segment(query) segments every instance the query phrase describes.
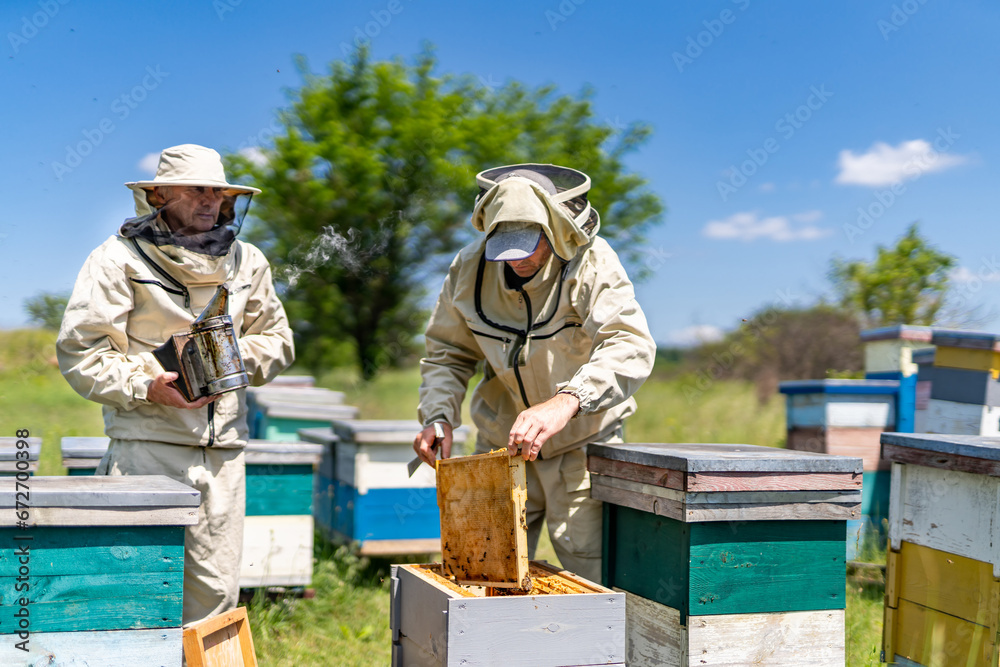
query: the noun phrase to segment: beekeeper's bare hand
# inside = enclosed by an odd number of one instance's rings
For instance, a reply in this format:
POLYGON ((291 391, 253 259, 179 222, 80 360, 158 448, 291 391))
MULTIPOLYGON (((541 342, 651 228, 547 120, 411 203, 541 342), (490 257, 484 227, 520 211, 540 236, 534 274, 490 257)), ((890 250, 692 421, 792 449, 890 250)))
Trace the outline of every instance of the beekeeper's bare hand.
POLYGON ((524 460, 535 460, 544 444, 554 435, 560 432, 578 412, 580 404, 579 399, 570 394, 560 393, 544 402, 529 408, 519 414, 509 435, 508 452, 509 456, 515 456, 519 447, 524 460))
MULTIPOLYGON (((413 449, 422 461, 435 468, 436 452, 430 449, 435 437, 435 432, 434 425, 432 424, 424 428, 414 439, 413 449)), ((446 459, 450 457, 453 435, 451 425, 445 422, 439 422, 444 434, 440 447, 441 458, 446 459)))
POLYGON ((187 401, 179 390, 172 383, 179 378, 177 372, 166 372, 156 377, 147 389, 147 400, 174 408, 191 409, 200 408, 217 399, 218 396, 203 397, 191 402, 187 401))

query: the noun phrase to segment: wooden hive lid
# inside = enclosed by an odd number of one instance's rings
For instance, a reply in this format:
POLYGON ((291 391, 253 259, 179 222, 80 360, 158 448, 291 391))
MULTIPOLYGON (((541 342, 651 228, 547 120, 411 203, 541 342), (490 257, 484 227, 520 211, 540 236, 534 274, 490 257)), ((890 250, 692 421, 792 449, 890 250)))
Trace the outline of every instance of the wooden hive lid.
POLYGON ((258 397, 256 401, 258 406, 270 417, 292 419, 319 420, 354 419, 358 416, 359 411, 357 407, 346 405, 333 405, 311 404, 280 400, 270 397, 258 397))
POLYGON ((64 459, 86 458, 91 459, 95 458, 99 459, 103 457, 110 444, 110 438, 105 436, 68 436, 61 439, 61 451, 64 459))
POLYGON ((317 444, 327 446, 334 444, 340 441, 339 436, 333 431, 332 427, 315 427, 300 429, 297 431, 299 438, 303 441, 317 444))
POLYGON ((995 334, 984 332, 957 330, 935 329, 932 338, 932 342, 935 346, 944 347, 953 347, 966 349, 1000 351, 1000 334, 995 334))
MULTIPOLYGON (((341 441, 359 444, 367 443, 397 444, 412 447, 415 436, 422 430, 421 424, 416 420, 374 420, 352 419, 338 419, 333 421, 332 428, 341 441)), ((469 427, 463 426, 453 431, 453 443, 464 443, 469 436, 469 427)))
MULTIPOLYGON (((186 485, 161 475, 137 476, 68 476, 34 477, 27 483, 30 493, 28 525, 76 526, 91 525, 191 525, 196 524, 200 492, 186 485)), ((18 520, 14 510, 18 501, 16 484, 11 483, 0 488, 0 526, 14 526, 18 520)))
POLYGON ((306 403, 315 403, 333 405, 343 404, 345 393, 324 388, 306 387, 276 387, 266 386, 247 388, 248 396, 258 399, 275 399, 281 401, 296 401, 306 403))
POLYGON ((623 443, 619 444, 593 444, 588 447, 588 455, 664 469, 675 470, 687 473, 712 472, 762 472, 862 473, 862 459, 744 444, 686 444, 623 443))
POLYGON ((41 438, 35 437, 24 438, 10 437, 0 437, 0 461, 13 461, 17 459, 17 451, 23 451, 23 447, 19 449, 17 446, 17 441, 26 441, 28 446, 29 461, 37 461, 39 457, 42 442, 41 438))
POLYGON ((862 342, 871 342, 885 340, 897 340, 921 342, 930 342, 934 331, 931 327, 926 326, 908 325, 894 325, 866 330, 860 332, 860 338, 862 342))
POLYGON ((898 433, 888 432, 881 434, 882 456, 889 461, 914 464, 942 469, 961 471, 1000 477, 1000 437, 968 435, 898 433))
POLYGON ((318 463, 324 450, 324 445, 306 442, 292 442, 261 440, 250 440, 245 449, 245 458, 246 464, 299 465, 309 465, 318 463))
POLYGON ((461 584, 516 588, 530 588, 525 515, 526 491, 525 462, 519 457, 511 457, 504 451, 486 454, 439 460, 436 467, 438 504, 440 509, 443 571, 461 584))
POLYGON ((882 395, 893 396, 898 392, 900 384, 899 380, 865 379, 827 379, 823 380, 806 380, 784 381, 779 384, 779 392, 786 394, 844 394, 867 395, 882 395))

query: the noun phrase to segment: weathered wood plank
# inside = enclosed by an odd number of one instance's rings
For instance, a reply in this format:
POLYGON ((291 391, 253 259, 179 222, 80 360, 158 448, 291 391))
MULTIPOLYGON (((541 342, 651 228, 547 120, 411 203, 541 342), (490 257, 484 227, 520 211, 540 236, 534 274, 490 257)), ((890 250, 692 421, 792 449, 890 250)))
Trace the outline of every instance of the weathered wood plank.
POLYGON ((670 488, 695 492, 769 490, 779 491, 860 489, 862 485, 862 475, 853 472, 835 473, 788 472, 706 472, 684 473, 678 470, 667 469, 593 456, 588 456, 588 466, 589 472, 670 488))
POLYGON ((891 550, 898 552, 901 546, 903 489, 905 485, 905 477, 908 466, 893 461, 891 471, 889 509, 889 518, 888 535, 891 550))
POLYGON ((685 488, 685 474, 678 470, 667 469, 590 455, 588 459, 588 469, 591 473, 632 480, 638 482, 682 490, 685 488))
POLYGON ((6 667, 36 667, 40 665, 64 665, 68 667, 80 665, 99 665, 103 667, 134 667, 141 665, 152 667, 179 667, 182 659, 182 631, 180 627, 158 629, 105 631, 97 632, 39 632, 32 629, 27 653, 18 649, 14 645, 20 641, 16 635, 0 634, 0 663, 6 667))
POLYGON ((861 494, 856 491, 788 491, 699 493, 687 494, 674 490, 594 474, 591 479, 591 497, 607 502, 621 505, 686 522, 776 520, 842 520, 855 519, 860 516, 861 494))
POLYGON ((609 592, 589 594, 526 596, 495 598, 475 598, 452 600, 449 606, 449 635, 448 660, 451 665, 505 665, 528 664, 538 667, 553 667, 618 664, 625 662, 625 628, 626 606, 624 593, 609 592))
POLYGON ((687 654, 687 636, 686 627, 681 624, 679 610, 657 603, 632 593, 625 592, 626 598, 626 663, 631 667, 661 667, 665 665, 688 665, 687 654))
POLYGON ((244 588, 252 588, 264 586, 308 586, 312 579, 313 536, 314 528, 312 515, 292 515, 288 516, 247 516, 244 525, 243 551, 239 585, 244 588))
POLYGON ((883 433, 881 437, 882 444, 942 454, 951 454, 993 461, 1000 461, 1000 437, 947 434, 883 433))
POLYGON ((524 459, 511 457, 504 452, 455 458, 437 461, 438 505, 440 509, 442 554, 445 571, 462 583, 527 588, 528 570, 525 506, 527 496, 524 459))
POLYGON ((779 667, 797 667, 804 664, 819 667, 843 667, 846 657, 845 632, 845 612, 841 609, 772 614, 739 614, 691 617, 687 631, 689 638, 689 665, 707 665, 719 667, 744 667, 748 665, 765 665, 779 667))
POLYGON ((98 527, 88 526, 68 528, 42 527, 29 531, 14 529, 0 529, 0 543, 10 546, 0 550, 0 577, 16 577, 21 564, 15 550, 21 545, 29 546, 31 577, 98 575, 111 572, 122 574, 133 573, 182 572, 184 556, 184 530, 178 526, 132 526, 98 527), (28 542, 16 539, 30 536, 28 542))
MULTIPOLYGON (((181 621, 183 572, 133 573, 123 574, 78 575, 41 577, 31 577, 29 594, 32 631, 50 632, 91 631, 178 627, 181 621)), ((0 613, 11 618, 17 601, 24 593, 16 590, 17 578, 5 577, 0 579, 0 613)))
POLYGON ((994 650, 995 630, 900 599, 895 615, 895 654, 923 665, 988 665, 994 650))
POLYGON ((989 372, 996 379, 1000 373, 1000 353, 989 350, 983 350, 965 349, 950 346, 946 347, 940 347, 935 351, 934 368, 941 367, 983 371, 989 372))
POLYGON ((1000 351, 1000 336, 993 333, 955 329, 934 329, 931 341, 936 347, 946 349, 953 348, 967 350, 985 350, 1000 351))
POLYGON ((719 472, 797 472, 820 473, 863 472, 860 459, 855 459, 745 444, 681 444, 624 443, 620 444, 593 444, 588 447, 588 453, 593 456, 692 473, 719 472))
MULTIPOLYGON (((195 525, 198 521, 198 508, 178 507, 142 507, 113 509, 64 507, 31 507, 29 519, 25 522, 29 528, 40 526, 164 526, 195 525)), ((0 528, 9 528, 17 525, 17 519, 13 512, 0 511, 0 528)), ((90 479, 87 477, 68 477, 64 479, 90 479)))
POLYGON ((941 434, 996 436, 1000 436, 1000 407, 979 405, 936 399, 932 397, 928 402, 925 420, 925 427, 928 433, 941 434))
POLYGON ((360 543, 359 554, 367 556, 405 555, 408 554, 430 554, 439 553, 441 549, 441 542, 439 538, 427 538, 425 539, 378 540, 365 540, 360 543))
POLYGON ((392 667, 441 667, 445 663, 423 650, 421 646, 412 641, 409 637, 401 636, 398 642, 394 642, 392 648, 391 663, 392 667))
POLYGON ((392 565, 392 576, 399 580, 399 633, 401 638, 406 637, 420 647, 422 651, 431 655, 441 664, 445 664, 448 657, 449 623, 449 601, 461 596, 429 578, 422 576, 415 567, 407 565, 392 565))
POLYGON ((993 567, 990 563, 971 559, 951 553, 917 545, 904 541, 896 561, 899 571, 898 598, 987 627, 993 627, 996 610, 992 607, 998 584, 993 575, 993 567))
MULTIPOLYGON (((61 507, 137 507, 141 506, 158 507, 176 506, 181 507, 197 507, 200 500, 199 492, 181 483, 162 475, 148 476, 53 477, 40 477, 32 480, 30 487, 30 503, 33 509, 61 507)), ((17 491, 14 484, 0 485, 0 509, 14 508, 17 491)))
POLYGON ((1000 492, 1000 478, 906 464, 901 480, 899 495, 898 533, 893 538, 893 548, 898 550, 894 542, 907 542, 985 562, 993 562, 992 535, 997 519, 993 516, 997 497, 1000 492))
POLYGON ((1000 381, 995 380, 989 371, 982 371, 939 367, 934 370, 930 398, 962 403, 992 406, 1000 406, 1000 381))
POLYGON ((0 437, 0 461, 7 462, 12 462, 19 459, 17 453, 24 450, 16 446, 19 441, 27 442, 28 461, 37 461, 40 453, 42 439, 37 437, 21 438, 3 436, 5 437, 0 437))
POLYGON ((61 439, 61 453, 64 458, 73 458, 80 459, 95 458, 99 460, 103 457, 109 446, 110 438, 105 436, 90 436, 86 437, 74 436, 66 436, 61 439))

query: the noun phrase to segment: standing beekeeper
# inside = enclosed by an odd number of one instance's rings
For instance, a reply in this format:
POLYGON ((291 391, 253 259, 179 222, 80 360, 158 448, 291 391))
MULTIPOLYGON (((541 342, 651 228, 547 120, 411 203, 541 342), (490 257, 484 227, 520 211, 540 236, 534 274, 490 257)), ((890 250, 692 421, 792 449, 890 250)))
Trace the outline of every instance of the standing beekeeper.
POLYGON ((562 567, 598 582, 601 568, 601 502, 590 498, 590 480, 586 465, 586 444, 621 441, 623 420, 637 409, 632 396, 651 372, 656 348, 624 267, 608 243, 598 236, 599 216, 586 199, 591 179, 579 171, 553 165, 525 164, 491 169, 476 175, 480 189, 471 222, 484 236, 461 250, 452 263, 426 331, 426 357, 422 360, 419 417, 424 428, 415 438, 414 449, 426 463, 433 465, 434 422, 443 424, 442 456, 450 456, 452 430, 461 424, 461 403, 478 363, 483 361, 483 378, 472 393, 471 414, 478 431, 477 454, 504 447, 527 460, 527 515, 529 556, 533 558, 544 519, 562 567))
POLYGON ((294 354, 291 329, 272 282, 269 264, 257 248, 236 238, 251 198, 259 189, 227 183, 220 155, 212 149, 188 144, 165 149, 160 156, 155 180, 126 183, 134 195, 136 214, 88 257, 78 277, 63 320, 57 344, 59 366, 71 386, 85 398, 101 403, 110 446, 96 472, 102 475, 166 475, 202 492, 197 525, 186 528, 183 603, 183 623, 192 623, 234 608, 237 604, 245 501, 244 447, 248 438, 244 389, 188 402, 172 383, 178 374, 164 371, 151 352, 176 333, 186 332, 222 283, 230 289, 228 310, 251 385, 264 385, 292 362, 294 354))

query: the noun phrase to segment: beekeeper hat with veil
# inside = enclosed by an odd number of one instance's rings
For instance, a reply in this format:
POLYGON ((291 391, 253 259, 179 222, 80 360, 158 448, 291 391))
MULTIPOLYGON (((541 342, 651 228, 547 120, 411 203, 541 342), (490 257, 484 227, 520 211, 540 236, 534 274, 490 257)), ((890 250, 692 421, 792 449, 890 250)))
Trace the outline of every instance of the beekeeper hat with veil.
POLYGON ((220 256, 227 254, 241 227, 253 195, 262 192, 256 188, 227 182, 221 155, 213 149, 193 144, 184 144, 162 150, 154 180, 130 182, 125 184, 134 194, 136 217, 125 221, 119 232, 124 237, 139 237, 157 246, 175 245, 203 255, 220 256), (183 186, 219 189, 224 194, 217 222, 211 230, 195 234, 181 234, 173 232, 160 215, 169 205, 158 198, 155 189, 162 186, 183 186))
POLYGON ((591 184, 590 178, 580 171, 556 165, 527 163, 493 168, 481 172, 476 176, 480 190, 472 216, 473 227, 487 235, 485 256, 488 261, 508 261, 524 259, 534 252, 544 234, 557 257, 566 262, 576 255, 578 248, 588 243, 598 232, 600 225, 599 213, 589 204, 588 195, 591 184))

